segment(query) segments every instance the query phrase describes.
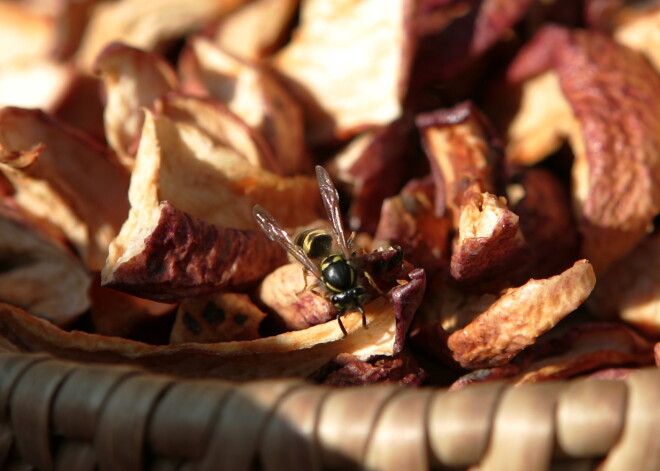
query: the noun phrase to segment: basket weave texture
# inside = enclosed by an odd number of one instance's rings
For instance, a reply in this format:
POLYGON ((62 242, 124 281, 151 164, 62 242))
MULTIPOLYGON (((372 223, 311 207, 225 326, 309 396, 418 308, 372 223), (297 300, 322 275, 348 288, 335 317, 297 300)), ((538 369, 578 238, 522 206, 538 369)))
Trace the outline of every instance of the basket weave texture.
POLYGON ((370 386, 338 389, 313 385, 298 380, 273 380, 235 384, 219 380, 192 380, 150 373, 132 366, 87 364, 60 360, 45 354, 1 353, 0 360, 0 461, 2 469, 85 470, 272 470, 363 469, 392 470, 459 469, 540 471, 549 469, 656 470, 660 467, 660 369, 641 369, 622 381, 579 379, 561 383, 545 383, 517 387, 497 382, 467 387, 459 391, 429 388, 415 389, 398 386, 370 386))

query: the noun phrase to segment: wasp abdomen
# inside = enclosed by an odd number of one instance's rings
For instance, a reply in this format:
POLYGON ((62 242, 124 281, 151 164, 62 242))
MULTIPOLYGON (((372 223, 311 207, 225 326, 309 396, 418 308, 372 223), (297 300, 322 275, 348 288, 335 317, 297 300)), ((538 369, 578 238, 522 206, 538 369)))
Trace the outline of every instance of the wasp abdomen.
POLYGON ((332 247, 333 239, 331 234, 321 229, 308 229, 295 236, 294 243, 301 247, 308 256, 313 259, 319 259, 327 256, 330 254, 332 247))
POLYGON ((345 291, 350 289, 355 285, 356 277, 355 269, 342 256, 334 254, 325 258, 321 264, 321 269, 326 286, 332 291, 339 292, 345 291))

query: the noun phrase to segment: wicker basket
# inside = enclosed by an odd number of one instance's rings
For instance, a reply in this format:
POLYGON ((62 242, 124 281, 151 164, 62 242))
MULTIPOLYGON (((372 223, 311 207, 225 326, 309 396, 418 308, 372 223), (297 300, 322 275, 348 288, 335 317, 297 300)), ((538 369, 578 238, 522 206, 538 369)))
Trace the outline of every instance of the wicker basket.
POLYGON ((131 366, 88 364, 60 360, 46 354, 0 353, 0 402, 1 406, 0 459, 4 469, 83 470, 249 470, 377 469, 388 470, 462 469, 535 471, 549 469, 660 470, 660 369, 636 370, 624 382, 586 379, 512 387, 503 383, 478 384, 455 392, 429 388, 415 389, 396 386, 375 386, 335 389, 289 380, 264 381, 238 384, 215 380, 191 380, 155 374, 131 366))

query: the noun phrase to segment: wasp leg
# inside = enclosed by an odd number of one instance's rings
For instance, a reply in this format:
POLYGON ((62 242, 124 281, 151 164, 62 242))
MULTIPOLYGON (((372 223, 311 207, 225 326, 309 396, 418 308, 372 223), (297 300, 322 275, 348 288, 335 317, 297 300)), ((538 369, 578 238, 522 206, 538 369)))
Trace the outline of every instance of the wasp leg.
POLYGON ((300 290, 295 293, 296 295, 297 296, 304 292, 308 287, 307 278, 310 272, 309 271, 306 267, 302 267, 304 283, 304 287, 300 290))
POLYGON ((345 328, 341 319, 341 317, 344 313, 342 312, 338 314, 337 314, 336 318, 338 322, 340 328, 345 338, 348 334, 347 331, 345 328))
POLYGON ((361 313, 362 317, 362 325, 364 329, 368 329, 367 323, 366 314, 364 310, 361 306, 357 306, 357 311, 361 313))
POLYGON ((385 293, 378 287, 375 281, 371 275, 367 272, 365 270, 364 275, 365 277, 369 283, 379 294, 381 296, 385 297, 385 293))

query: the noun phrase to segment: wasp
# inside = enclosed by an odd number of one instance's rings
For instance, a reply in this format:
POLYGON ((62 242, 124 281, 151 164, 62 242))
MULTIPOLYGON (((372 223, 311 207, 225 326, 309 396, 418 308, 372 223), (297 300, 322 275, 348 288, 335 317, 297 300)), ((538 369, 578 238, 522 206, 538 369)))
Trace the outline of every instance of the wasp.
MULTIPOLYGON (((332 303, 337 312, 336 318, 342 333, 346 336, 347 332, 341 320, 344 313, 357 311, 362 314, 362 327, 367 328, 365 311, 362 307, 367 298, 367 291, 364 285, 359 282, 359 271, 351 261, 354 254, 350 248, 353 237, 346 239, 339 206, 339 195, 327 171, 322 166, 316 166, 316 174, 320 192, 332 229, 332 233, 317 229, 305 231, 297 236, 294 241, 288 234, 262 206, 254 205, 253 214, 257 223, 269 239, 277 243, 302 265, 304 272, 313 274, 318 281, 316 285, 325 287, 326 292, 323 296, 332 303), (333 253, 333 241, 339 249, 339 253, 333 253)), ((368 273, 364 271, 363 275, 381 296, 383 294, 368 273)), ((319 294, 312 288, 313 293, 319 294)))

